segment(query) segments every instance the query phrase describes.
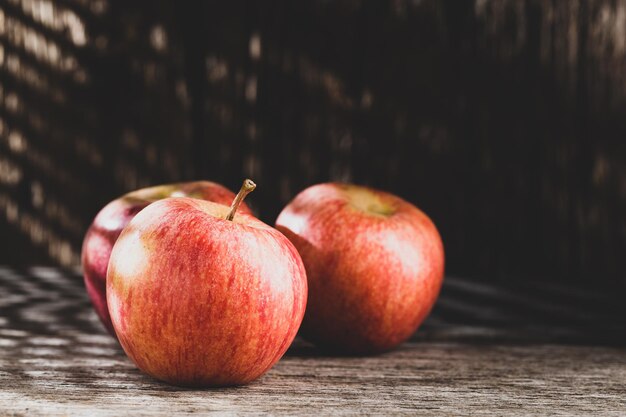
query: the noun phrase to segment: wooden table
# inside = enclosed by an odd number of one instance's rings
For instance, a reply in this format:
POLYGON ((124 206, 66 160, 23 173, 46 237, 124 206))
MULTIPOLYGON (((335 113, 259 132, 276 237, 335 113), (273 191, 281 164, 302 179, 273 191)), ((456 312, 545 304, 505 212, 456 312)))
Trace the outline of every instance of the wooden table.
POLYGON ((111 415, 176 415, 218 412, 225 414, 272 414, 301 415, 481 414, 626 415, 626 309, 618 296, 517 282, 499 286, 449 276, 435 311, 410 342, 393 352, 377 357, 349 358, 324 356, 299 339, 285 356, 265 377, 246 387, 209 390, 183 389, 162 384, 140 373, 110 336, 106 334, 91 309, 79 274, 52 268, 0 268, 0 415, 111 415))

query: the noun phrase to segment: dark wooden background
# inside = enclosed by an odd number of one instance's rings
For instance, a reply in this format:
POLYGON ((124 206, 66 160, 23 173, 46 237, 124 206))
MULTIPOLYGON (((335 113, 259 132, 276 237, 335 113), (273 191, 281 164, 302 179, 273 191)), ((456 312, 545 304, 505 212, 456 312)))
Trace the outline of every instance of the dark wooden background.
POLYGON ((626 289, 626 1, 597 0, 353 1, 198 2, 94 0, 5 0, 0 3, 0 263, 78 265, 82 236, 99 207, 126 191, 153 184, 201 178, 219 181, 234 189, 248 175, 260 185, 249 201, 263 220, 272 224, 282 206, 303 187, 327 180, 351 181, 391 190, 418 205, 433 218, 445 238, 448 272, 497 280, 522 278, 626 289))

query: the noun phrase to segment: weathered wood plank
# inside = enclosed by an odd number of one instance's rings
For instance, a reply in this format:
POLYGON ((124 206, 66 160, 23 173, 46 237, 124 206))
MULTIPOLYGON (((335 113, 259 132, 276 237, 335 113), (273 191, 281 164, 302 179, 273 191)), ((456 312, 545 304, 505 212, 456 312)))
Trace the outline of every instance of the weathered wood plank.
POLYGON ((247 387, 214 390, 187 390, 164 385, 140 373, 111 341, 103 337, 91 346, 76 347, 74 356, 58 355, 58 344, 63 338, 44 338, 22 358, 2 359, 0 410, 7 414, 52 415, 146 415, 150 414, 177 415, 211 411, 230 413, 312 414, 317 412, 337 414, 396 414, 416 412, 490 414, 552 414, 561 415, 584 414, 623 415, 626 411, 626 353, 616 348, 567 347, 550 345, 528 346, 484 346, 453 343, 412 343, 395 352, 378 357, 360 358, 342 358, 322 357, 307 349, 294 349, 265 377, 247 387))
MULTIPOLYGON (((214 412, 226 414, 334 414, 345 415, 442 414, 503 415, 543 414, 564 415, 626 415, 626 356, 623 317, 611 318, 618 306, 605 305, 600 311, 589 311, 584 317, 605 320, 607 328, 597 321, 598 328, 619 333, 596 343, 577 334, 577 329, 597 335, 570 314, 566 296, 550 308, 544 299, 536 309, 561 312, 556 322, 547 322, 543 328, 531 320, 523 320, 526 310, 518 306, 508 312, 504 305, 523 304, 524 293, 449 278, 435 313, 413 340, 396 351, 377 357, 353 358, 325 356, 299 339, 283 359, 263 378, 248 386, 228 389, 196 390, 173 387, 154 380, 138 371, 111 337, 105 334, 91 309, 78 276, 50 268, 37 268, 21 271, 0 267, 0 415, 83 415, 106 416, 135 415, 181 415, 214 412), (499 310, 508 321, 510 327, 492 318, 499 310)), ((584 305, 583 294, 572 294, 575 303, 584 305)), ((529 305, 534 301, 526 294, 529 305)))

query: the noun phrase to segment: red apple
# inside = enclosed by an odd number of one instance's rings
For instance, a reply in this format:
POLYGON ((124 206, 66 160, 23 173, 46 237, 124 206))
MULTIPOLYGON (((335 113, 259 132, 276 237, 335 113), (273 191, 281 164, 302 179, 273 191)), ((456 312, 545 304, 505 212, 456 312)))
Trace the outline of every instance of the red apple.
MULTIPOLYGON (((122 230, 139 211, 154 201, 170 197, 181 196, 192 197, 224 204, 230 204, 235 195, 232 191, 217 183, 206 181, 193 182, 163 185, 141 189, 127 194, 113 201, 104 207, 97 215, 87 232, 83 243, 82 254, 83 275, 88 294, 97 313, 102 322, 110 333, 115 336, 106 303, 106 272, 112 248, 122 230)), ((240 211, 250 213, 249 208, 244 204, 240 211)))
POLYGON ((245 182, 232 207, 190 198, 166 199, 153 203, 136 215, 122 233, 113 248, 107 274, 107 300, 114 329, 125 352, 142 371, 160 380, 182 386, 224 386, 248 383, 262 375, 278 361, 293 341, 303 317, 307 298, 307 286, 305 270, 298 252, 284 235, 249 214, 238 213, 233 217, 237 204, 255 183, 245 182))
POLYGON ((444 253, 441 238, 433 222, 421 211, 407 201, 388 193, 360 186, 334 183, 314 185, 301 192, 286 206, 277 219, 276 227, 292 241, 301 255, 307 271, 309 294, 308 304, 302 327, 303 336, 323 349, 350 354, 367 354, 390 350, 410 337, 427 316, 436 300, 442 284, 444 269, 444 253))

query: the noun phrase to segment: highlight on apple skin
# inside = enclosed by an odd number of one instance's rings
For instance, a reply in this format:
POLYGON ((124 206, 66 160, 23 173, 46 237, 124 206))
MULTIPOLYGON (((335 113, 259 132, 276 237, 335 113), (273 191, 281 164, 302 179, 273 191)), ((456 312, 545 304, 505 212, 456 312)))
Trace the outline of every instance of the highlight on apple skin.
MULTIPOLYGON (((106 302, 106 273, 112 247, 123 229, 139 211, 154 201, 170 197, 192 197, 229 205, 235 196, 233 192, 218 183, 207 181, 196 181, 192 182, 162 185, 146 188, 131 192, 107 204, 97 215, 87 231, 83 242, 81 254, 84 280, 87 291, 97 314, 109 333, 115 337, 106 302)), ((245 202, 240 208, 240 212, 251 213, 245 202)))
POLYGON ((238 385, 250 382, 267 372, 282 356, 293 341, 303 318, 307 299, 307 284, 305 270, 298 252, 288 239, 274 228, 247 214, 237 213, 232 220, 228 220, 229 207, 220 204, 188 198, 171 198, 155 202, 140 212, 123 231, 113 248, 107 274, 107 298, 113 326, 124 351, 141 370, 157 379, 176 385, 201 387, 238 385))
POLYGON ((309 299, 302 327, 302 335, 322 349, 347 354, 369 354, 387 351, 397 346, 409 338, 428 315, 438 296, 442 284, 444 271, 444 256, 443 243, 437 230, 430 218, 412 204, 392 194, 361 186, 336 183, 326 183, 309 187, 297 195, 281 212, 275 226, 292 241, 300 253, 306 268, 309 288, 309 299))

